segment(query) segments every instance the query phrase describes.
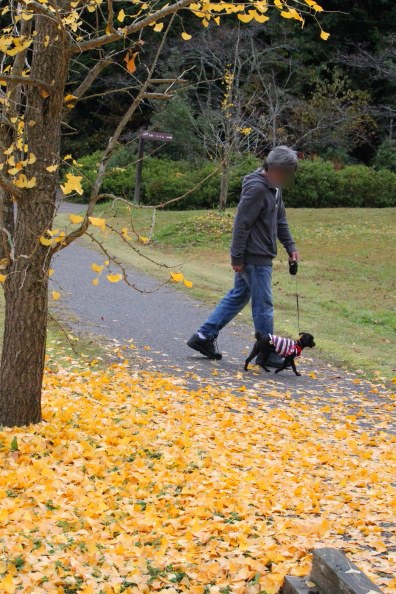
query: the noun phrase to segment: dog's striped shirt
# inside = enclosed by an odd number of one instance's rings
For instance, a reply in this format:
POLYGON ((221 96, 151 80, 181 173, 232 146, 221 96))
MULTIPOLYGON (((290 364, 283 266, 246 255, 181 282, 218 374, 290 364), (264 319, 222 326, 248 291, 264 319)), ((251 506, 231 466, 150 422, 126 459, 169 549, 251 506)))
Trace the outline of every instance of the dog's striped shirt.
POLYGON ((297 345, 296 341, 275 335, 269 334, 270 340, 274 347, 276 352, 282 357, 286 357, 294 354, 298 357, 301 353, 301 348, 297 345))

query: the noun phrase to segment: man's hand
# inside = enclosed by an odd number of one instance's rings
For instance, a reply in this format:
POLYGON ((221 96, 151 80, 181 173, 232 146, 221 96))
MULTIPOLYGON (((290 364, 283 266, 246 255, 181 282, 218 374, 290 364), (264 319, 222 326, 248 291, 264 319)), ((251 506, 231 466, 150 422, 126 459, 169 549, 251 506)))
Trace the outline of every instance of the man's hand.
POLYGON ((244 269, 244 266, 242 265, 233 265, 232 267, 235 272, 238 273, 242 273, 244 269))
POLYGON ((289 262, 293 262, 294 261, 299 262, 300 260, 300 256, 298 252, 296 251, 289 254, 289 262))

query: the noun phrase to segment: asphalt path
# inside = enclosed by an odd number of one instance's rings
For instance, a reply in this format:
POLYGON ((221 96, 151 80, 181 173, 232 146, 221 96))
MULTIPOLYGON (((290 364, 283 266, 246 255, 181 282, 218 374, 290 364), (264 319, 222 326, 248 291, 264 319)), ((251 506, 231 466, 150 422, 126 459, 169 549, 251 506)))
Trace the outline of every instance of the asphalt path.
MULTIPOLYGON (((53 278, 54 288, 61 291, 62 298, 53 308, 56 316, 77 335, 91 336, 93 340, 101 342, 109 352, 121 346, 132 367, 171 374, 188 381, 195 388, 209 383, 218 387, 273 398, 275 403, 290 398, 303 399, 321 405, 342 400, 352 412, 365 408, 365 421, 371 425, 380 422, 382 406, 389 404, 390 393, 379 383, 375 385, 361 378, 360 374, 341 370, 321 359, 312 351, 305 350, 297 364, 302 376, 297 378, 290 369, 276 375, 267 373, 252 364, 248 373, 243 371, 243 363, 254 342, 252 325, 244 324, 237 318, 221 332, 218 343, 223 356, 221 361, 210 361, 186 346, 186 341, 198 328, 210 312, 210 308, 192 298, 188 293, 188 289, 180 290, 169 284, 158 289, 158 280, 134 270, 128 270, 128 277, 143 293, 135 290, 123 283, 109 283, 103 273, 98 286, 92 286, 92 280, 96 275, 91 269, 91 263, 101 263, 105 258, 95 250, 76 242, 56 256, 53 263, 55 273, 53 278)), ((81 212, 82 206, 65 204, 60 207, 63 212, 81 212)), ((233 279, 230 271, 230 287, 233 279)), ((320 345, 320 337, 314 338, 320 345)))

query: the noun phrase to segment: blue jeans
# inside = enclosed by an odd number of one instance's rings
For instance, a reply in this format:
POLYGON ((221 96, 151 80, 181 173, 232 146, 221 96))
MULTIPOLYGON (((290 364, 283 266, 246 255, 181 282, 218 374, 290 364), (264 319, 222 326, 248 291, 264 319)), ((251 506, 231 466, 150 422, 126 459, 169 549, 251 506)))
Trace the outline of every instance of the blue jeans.
POLYGON ((272 265, 261 265, 245 264, 244 272, 235 274, 234 286, 228 293, 218 304, 204 324, 199 328, 199 332, 208 337, 213 338, 217 337, 221 329, 231 321, 245 306, 252 298, 252 313, 255 330, 264 333, 273 333, 273 319, 274 315, 272 295, 272 265))

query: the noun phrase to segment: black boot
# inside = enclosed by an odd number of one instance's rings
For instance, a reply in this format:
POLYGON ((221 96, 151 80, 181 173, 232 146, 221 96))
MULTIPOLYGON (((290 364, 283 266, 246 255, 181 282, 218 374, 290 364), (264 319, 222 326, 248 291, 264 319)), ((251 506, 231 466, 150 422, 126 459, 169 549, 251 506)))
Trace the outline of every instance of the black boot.
POLYGON ((263 358, 263 354, 261 353, 258 354, 255 361, 256 365, 258 365, 262 367, 267 367, 278 368, 282 367, 284 360, 284 359, 274 352, 275 353, 271 353, 269 357, 265 363, 264 364, 263 358))
POLYGON ((222 354, 218 351, 217 346, 217 342, 215 338, 211 338, 209 337, 204 339, 200 338, 198 334, 196 333, 187 341, 187 345, 191 348, 199 352, 203 355, 211 359, 221 360, 222 354))
POLYGON ((281 356, 274 352, 272 352, 266 363, 266 366, 271 367, 277 369, 281 368, 283 366, 284 360, 281 356))

